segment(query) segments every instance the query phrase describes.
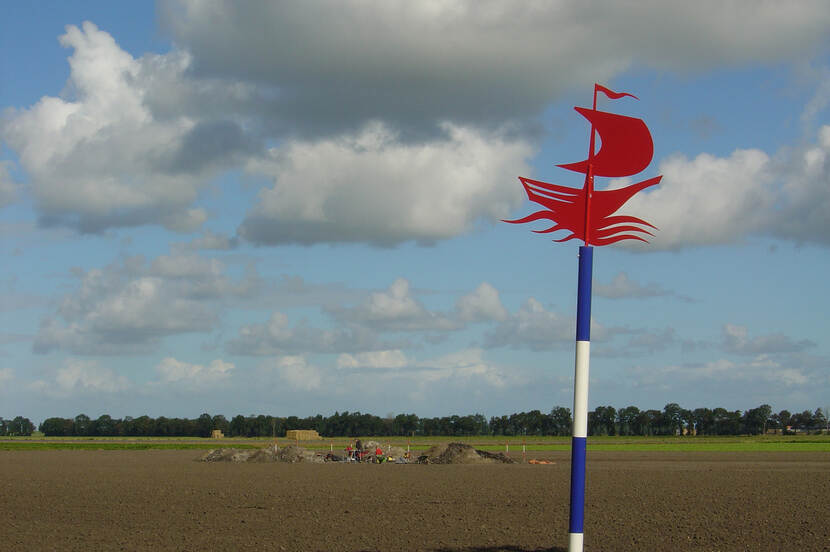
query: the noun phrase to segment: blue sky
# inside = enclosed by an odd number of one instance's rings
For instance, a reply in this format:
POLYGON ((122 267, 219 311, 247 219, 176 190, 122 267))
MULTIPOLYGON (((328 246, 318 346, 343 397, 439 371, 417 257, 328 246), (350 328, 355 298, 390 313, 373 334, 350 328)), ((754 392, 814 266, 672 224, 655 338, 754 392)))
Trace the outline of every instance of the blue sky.
MULTIPOLYGON (((589 130, 573 106, 590 106, 594 81, 640 99, 600 100, 600 108, 644 119, 653 136, 655 157, 640 179, 663 175, 662 184, 634 196, 619 212, 652 221, 660 229, 648 245, 624 243, 595 249, 590 406, 661 408, 670 401, 689 407, 813 409, 830 405, 827 274, 830 270, 830 11, 823 2, 713 4, 706 10, 672 2, 639 3, 634 7, 600 3, 394 2, 223 3, 173 0, 156 3, 15 3, 4 5, 0 32, 0 416, 48 416, 249 414, 308 415, 343 410, 428 416, 479 412, 490 415, 571 405, 578 245, 531 232, 545 226, 500 223, 533 212, 518 175, 579 188, 581 176, 554 166, 583 159, 589 130)), ((597 179, 597 188, 624 182, 597 179)))

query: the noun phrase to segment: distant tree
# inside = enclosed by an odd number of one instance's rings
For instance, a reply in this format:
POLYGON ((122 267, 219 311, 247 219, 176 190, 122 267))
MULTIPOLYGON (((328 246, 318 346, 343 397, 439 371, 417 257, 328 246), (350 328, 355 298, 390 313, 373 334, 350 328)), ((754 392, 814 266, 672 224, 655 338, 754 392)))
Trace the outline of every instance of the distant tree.
POLYGON ((765 404, 756 408, 745 411, 742 420, 745 433, 753 435, 762 434, 766 432, 766 427, 771 414, 771 407, 765 404))
POLYGON ((197 435, 200 437, 210 437, 211 433, 213 429, 213 420, 210 414, 206 413, 202 413, 199 417, 196 424, 197 428, 197 435))
POLYGON ((393 420, 393 430, 394 434, 399 436, 410 435, 415 432, 418 426, 418 416, 414 414, 398 414, 393 420))
POLYGON ((44 420, 39 426, 39 430, 47 436, 67 436, 72 434, 73 420, 64 418, 52 417, 44 420))
POLYGON ((822 408, 817 408, 813 415, 813 428, 822 430, 827 428, 828 422, 826 415, 822 408))
POLYGON ((91 434, 102 436, 112 436, 116 434, 115 429, 115 424, 110 415, 104 414, 98 417, 98 419, 91 423, 92 429, 91 434))
POLYGON ((694 417, 692 411, 688 409, 681 409, 680 414, 680 418, 683 429, 687 435, 694 435, 694 417))
POLYGON ((788 427, 793 425, 792 421, 792 417, 791 413, 787 410, 781 410, 775 417, 776 422, 778 426, 782 431, 782 433, 786 432, 788 427))
POLYGON ((562 406, 557 406, 552 409, 550 414, 551 422, 551 431, 558 436, 564 436, 571 435, 573 422, 570 409, 562 406))
POLYGON ((75 417, 74 421, 73 434, 79 436, 88 436, 90 432, 91 428, 90 418, 84 414, 80 414, 75 417))
POLYGON ((619 435, 635 435, 636 425, 636 418, 640 411, 636 406, 629 406, 619 409, 617 412, 617 422, 619 429, 619 435))
POLYGON ((139 436, 153 436, 155 433, 156 425, 156 421, 148 415, 143 415, 133 420, 134 435, 139 436))
POLYGON ((17 416, 13 420, 5 422, 5 435, 24 436, 30 436, 35 429, 34 424, 27 418, 21 416, 17 416))
POLYGON ((588 429, 589 435, 615 435, 616 408, 609 406, 598 406, 595 410, 588 413, 588 429))
POLYGON ((711 435, 714 430, 714 415, 712 410, 708 408, 697 408, 692 411, 692 417, 697 435, 711 435))
POLYGON ((667 403, 663 410, 663 426, 661 433, 664 433, 672 435, 681 435, 683 429, 682 408, 676 403, 667 403))

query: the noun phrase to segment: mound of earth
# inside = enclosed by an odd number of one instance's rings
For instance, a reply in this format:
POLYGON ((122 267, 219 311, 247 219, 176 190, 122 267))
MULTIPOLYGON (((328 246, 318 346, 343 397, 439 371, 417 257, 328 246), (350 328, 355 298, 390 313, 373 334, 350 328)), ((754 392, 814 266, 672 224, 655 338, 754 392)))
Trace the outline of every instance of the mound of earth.
POLYGON ((461 443, 449 443, 436 445, 427 450, 423 455, 419 456, 418 463, 427 464, 482 464, 515 463, 515 461, 502 453, 493 453, 486 451, 474 449, 472 446, 461 443))
POLYGON ((262 449, 241 449, 227 448, 211 450, 201 457, 200 461, 207 462, 228 462, 241 463, 246 462, 263 463, 274 462, 293 463, 304 462, 321 463, 325 461, 323 457, 295 445, 291 445, 277 450, 270 446, 262 449))
POLYGON ((322 463, 325 461, 324 457, 296 445, 292 445, 279 449, 276 453, 277 461, 288 463, 309 462, 318 463, 322 463))

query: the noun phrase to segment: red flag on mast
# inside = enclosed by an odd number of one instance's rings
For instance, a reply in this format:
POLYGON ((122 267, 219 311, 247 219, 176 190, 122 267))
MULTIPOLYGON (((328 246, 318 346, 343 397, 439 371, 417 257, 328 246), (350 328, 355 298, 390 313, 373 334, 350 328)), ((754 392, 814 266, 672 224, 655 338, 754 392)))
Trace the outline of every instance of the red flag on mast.
POLYGON ((611 90, 599 84, 595 84, 595 92, 601 92, 605 94, 608 98, 613 99, 618 99, 627 96, 638 99, 635 95, 628 93, 618 93, 611 90))

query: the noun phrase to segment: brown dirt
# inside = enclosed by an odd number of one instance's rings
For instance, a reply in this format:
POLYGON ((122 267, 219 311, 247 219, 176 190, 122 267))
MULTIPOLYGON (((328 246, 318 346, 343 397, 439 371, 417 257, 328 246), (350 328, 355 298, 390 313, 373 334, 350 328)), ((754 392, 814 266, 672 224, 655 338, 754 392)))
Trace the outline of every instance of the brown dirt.
POLYGON ((475 449, 471 446, 466 444, 457 443, 444 443, 433 446, 418 457, 418 463, 425 464, 484 464, 507 463, 515 463, 515 460, 507 456, 503 453, 493 453, 475 449))
MULTIPOLYGON (((569 462, 567 453, 546 453, 554 465, 433 465, 198 462, 198 451, 0 451, 0 551, 79 550, 316 550, 326 551, 415 550, 448 552, 563 551, 567 546, 569 462)), ((830 550, 830 453, 637 453, 589 452, 585 550, 707 551, 830 550)))

